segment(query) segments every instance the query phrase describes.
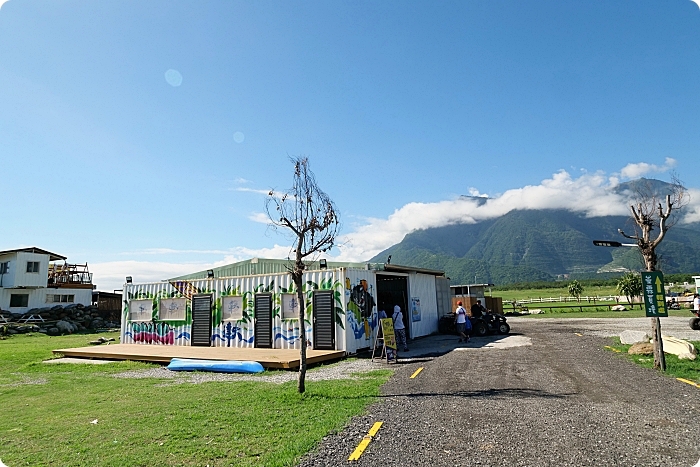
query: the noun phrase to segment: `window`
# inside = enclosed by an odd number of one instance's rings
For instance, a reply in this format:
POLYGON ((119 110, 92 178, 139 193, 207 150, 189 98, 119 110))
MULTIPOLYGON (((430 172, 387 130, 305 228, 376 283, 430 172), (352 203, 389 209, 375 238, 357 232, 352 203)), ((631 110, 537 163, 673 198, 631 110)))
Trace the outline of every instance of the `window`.
POLYGON ((4 263, 0 263, 0 274, 7 274, 9 271, 9 262, 2 262, 4 263))
POLYGON ((225 321, 234 321, 239 320, 243 318, 243 296, 226 296, 222 298, 222 319, 225 321))
POLYGON ((29 295, 27 294, 11 294, 10 301, 10 307, 28 307, 28 301, 29 295))
POLYGON ((46 303, 73 303, 74 301, 74 296, 73 294, 69 295, 52 294, 48 294, 47 296, 46 294, 46 303))
POLYGON ((160 299, 158 308, 159 314, 159 318, 162 320, 186 320, 186 310, 187 298, 171 298, 169 299, 160 299))
POLYGON ((34 262, 31 261, 27 262, 27 267, 26 272, 29 273, 39 273, 39 262, 34 262))

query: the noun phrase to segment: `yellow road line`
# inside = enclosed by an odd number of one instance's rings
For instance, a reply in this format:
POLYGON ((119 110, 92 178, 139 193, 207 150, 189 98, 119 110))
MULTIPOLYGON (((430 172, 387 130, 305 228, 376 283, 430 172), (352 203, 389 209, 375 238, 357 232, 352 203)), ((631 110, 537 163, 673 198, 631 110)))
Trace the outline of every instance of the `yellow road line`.
POLYGON ((410 377, 410 379, 414 379, 423 369, 423 367, 419 367, 410 377))
POLYGON ((614 348, 610 346, 605 346, 603 347, 607 349, 618 353, 622 351, 621 350, 614 348))
POLYGON ((575 335, 582 337, 583 335, 579 333, 575 333, 575 335))
POLYGON ((693 386, 700 388, 700 384, 694 382, 683 378, 677 378, 677 380, 693 386))
POLYGON ((384 422, 375 422, 371 429, 369 430, 368 435, 364 437, 357 447, 349 457, 348 461, 358 460, 368 446, 372 439, 376 435, 383 423, 384 422))

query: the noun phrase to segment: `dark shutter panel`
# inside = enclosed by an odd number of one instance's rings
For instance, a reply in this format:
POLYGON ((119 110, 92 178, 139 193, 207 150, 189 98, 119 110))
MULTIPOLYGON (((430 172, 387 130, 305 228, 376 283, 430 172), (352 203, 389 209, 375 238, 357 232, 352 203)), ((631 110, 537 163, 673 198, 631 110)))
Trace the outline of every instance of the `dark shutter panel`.
POLYGON ((313 293, 313 323, 314 349, 323 350, 335 350, 335 325, 333 303, 333 291, 318 291, 313 293))
POLYGON ((204 295, 194 295, 192 299, 192 318, 191 341, 191 346, 211 346, 212 318, 212 296, 208 294, 204 295))
POLYGON ((272 298, 271 294, 255 294, 254 314, 254 330, 255 348, 272 348, 272 298))

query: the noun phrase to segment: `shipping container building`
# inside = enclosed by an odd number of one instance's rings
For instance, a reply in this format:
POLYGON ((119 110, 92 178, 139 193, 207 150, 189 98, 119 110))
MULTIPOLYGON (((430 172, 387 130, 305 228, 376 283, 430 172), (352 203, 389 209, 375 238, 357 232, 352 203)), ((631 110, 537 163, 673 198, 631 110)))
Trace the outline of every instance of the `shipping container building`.
POLYGON ((382 306, 390 317, 395 305, 401 306, 409 339, 437 333, 439 316, 450 312, 449 284, 444 272, 382 263, 310 262, 302 280, 305 308, 303 325, 299 323, 299 305, 295 288, 288 270, 290 261, 254 258, 226 266, 174 278, 162 282, 142 284, 128 283, 124 285, 121 336, 121 343, 168 345, 299 349, 300 333, 305 332, 309 348, 321 350, 344 350, 348 355, 370 348, 376 336, 378 323, 377 312, 382 306))

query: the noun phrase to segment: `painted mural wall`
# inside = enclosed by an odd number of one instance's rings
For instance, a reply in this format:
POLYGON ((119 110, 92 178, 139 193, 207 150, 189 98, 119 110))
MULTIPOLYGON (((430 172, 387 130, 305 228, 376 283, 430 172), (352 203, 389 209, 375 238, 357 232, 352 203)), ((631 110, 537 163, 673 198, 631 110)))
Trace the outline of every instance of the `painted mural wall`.
MULTIPOLYGON (((256 293, 271 293, 273 305, 273 348, 288 349, 299 349, 302 328, 296 318, 290 319, 283 316, 295 304, 284 303, 283 299, 288 299, 297 292, 289 274, 270 275, 153 283, 147 284, 125 284, 123 293, 124 305, 122 314, 121 343, 161 345, 190 345, 192 320, 191 301, 192 296, 200 293, 213 295, 212 324, 212 345, 219 347, 254 347, 254 302, 256 293)), ((343 350, 345 331, 345 309, 343 301, 344 276, 341 270, 310 271, 304 276, 305 316, 303 327, 309 347, 313 347, 312 308, 312 298, 314 290, 335 290, 336 348, 343 350)))
POLYGON ((372 347, 376 337, 378 324, 376 302, 377 298, 376 276, 374 271, 361 269, 346 269, 344 280, 344 299, 346 323, 346 350, 351 353, 355 353, 359 350, 372 347))
MULTIPOLYGON (((271 293, 273 304, 273 348, 286 349, 298 349, 301 329, 298 318, 291 318, 297 310, 294 286, 288 274, 267 275, 144 284, 128 284, 124 286, 124 307, 122 316, 121 343, 161 345, 190 345, 192 320, 191 297, 199 293, 211 293, 214 297, 212 316, 212 345, 219 347, 254 347, 254 302, 256 293, 271 293)), ((304 329, 309 346, 313 347, 312 298, 314 290, 334 290, 335 333, 336 349, 352 353, 373 347, 378 328, 376 271, 371 270, 342 268, 334 270, 309 272, 304 276, 305 312, 304 329)), ((411 336, 416 337, 424 336, 437 331, 437 304, 434 275, 410 274, 409 279, 411 336)))

